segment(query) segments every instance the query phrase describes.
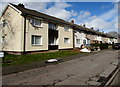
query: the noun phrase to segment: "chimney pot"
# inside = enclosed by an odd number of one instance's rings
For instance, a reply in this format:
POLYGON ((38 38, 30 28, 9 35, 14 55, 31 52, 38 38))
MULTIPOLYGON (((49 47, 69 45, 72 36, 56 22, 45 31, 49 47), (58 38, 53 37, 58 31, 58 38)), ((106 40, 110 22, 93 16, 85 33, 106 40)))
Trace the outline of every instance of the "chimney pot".
POLYGON ((84 25, 83 23, 83 27, 86 27, 85 23, 84 25))
POLYGON ((18 6, 24 8, 24 4, 20 3, 19 2, 18 6))
POLYGON ((72 21, 70 22, 74 24, 74 20, 70 20, 72 21))
POLYGON ((91 29, 94 29, 92 26, 91 29))

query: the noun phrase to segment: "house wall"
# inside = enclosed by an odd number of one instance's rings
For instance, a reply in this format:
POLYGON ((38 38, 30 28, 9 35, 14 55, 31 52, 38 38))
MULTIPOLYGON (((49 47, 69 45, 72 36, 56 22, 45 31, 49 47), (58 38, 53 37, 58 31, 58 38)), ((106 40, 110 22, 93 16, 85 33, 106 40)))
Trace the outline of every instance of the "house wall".
POLYGON ((99 35, 100 36, 96 35, 95 38, 95 40, 100 41, 102 41, 102 37, 99 35))
POLYGON ((95 43, 93 41, 95 40, 96 36, 97 35, 87 34, 86 37, 90 39, 90 43, 87 44, 95 43))
POLYGON ((42 20, 42 27, 35 27, 31 24, 29 20, 31 19, 31 17, 27 17, 26 24, 26 51, 37 51, 44 50, 48 50, 48 22, 45 21, 41 19, 38 20, 42 20), (42 44, 40 45, 32 45, 32 35, 35 35, 43 37, 42 38, 42 44))
MULTIPOLYGON (((4 49, 2 50, 7 51, 23 52, 24 48, 23 49, 24 45, 24 17, 18 12, 14 9, 12 7, 8 6, 8 8, 5 12, 5 13, 1 19, 1 23, 3 19, 7 19, 6 20, 11 23, 9 23, 2 29, 0 29, 1 30, 0 33, 1 33, 0 36, 0 43, 1 51, 3 47, 2 46, 2 30, 4 30, 4 31, 7 36, 5 36, 6 44, 4 45, 4 49), (14 31, 14 35, 12 32, 13 31, 14 31), (10 30, 12 29, 12 31, 10 30)), ((43 20, 44 19, 39 19, 42 20, 42 27, 37 28, 32 25, 29 20, 32 18, 27 16, 26 21, 26 38, 25 51, 37 51, 48 50, 48 22, 43 20), (42 37, 42 45, 32 45, 32 35, 37 35, 42 37)), ((58 31, 59 33, 57 43, 58 45, 58 49, 66 49, 73 48, 73 29, 69 28, 71 29, 69 31, 65 31, 63 25, 59 25, 58 27, 58 31), (64 43, 64 38, 68 38, 70 39, 70 43, 64 43)))
POLYGON ((4 42, 1 42, 0 45, 2 51, 18 51, 18 52, 22 51, 21 39, 22 29, 22 25, 21 27, 23 20, 23 19, 21 15, 20 16, 19 12, 15 11, 17 10, 15 9, 10 6, 8 6, 4 14, 1 18, 0 20, 2 23, 2 20, 6 20, 6 24, 3 28, 2 26, 0 30, 1 32, 1 36, 0 37, 1 39, 3 35, 5 38, 4 42))
POLYGON ((102 37, 102 43, 108 43, 107 37, 102 37))
POLYGON ((64 26, 63 25, 59 25, 58 28, 58 34, 59 32, 58 39, 59 39, 58 42, 59 44, 58 49, 66 49, 73 48, 73 29, 71 28, 70 27, 69 31, 65 31, 64 28, 64 26), (70 43, 64 43, 64 38, 69 38, 70 39, 70 43))
POLYGON ((74 43, 75 47, 81 47, 82 43, 83 45, 83 40, 86 40, 86 45, 87 43, 88 45, 87 41, 88 42, 86 38, 85 39, 86 36, 87 35, 78 31, 75 31, 74 37, 75 39, 74 43), (80 43, 78 44, 76 39, 80 39, 80 43))
POLYGON ((116 38, 114 38, 114 43, 118 43, 118 42, 116 38))
POLYGON ((97 36, 97 39, 98 41, 102 41, 102 36, 97 36))
POLYGON ((111 44, 112 44, 113 40, 112 38, 107 38, 108 43, 111 44))

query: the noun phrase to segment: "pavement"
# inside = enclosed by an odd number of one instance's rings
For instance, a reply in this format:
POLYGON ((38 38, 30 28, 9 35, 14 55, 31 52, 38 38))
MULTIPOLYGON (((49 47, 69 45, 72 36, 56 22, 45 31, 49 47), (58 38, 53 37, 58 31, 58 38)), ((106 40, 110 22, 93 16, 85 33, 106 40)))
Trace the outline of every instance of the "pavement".
POLYGON ((43 67, 36 68, 34 69, 26 70, 21 72, 5 75, 2 77, 2 81, 3 85, 87 85, 91 84, 93 85, 97 85, 100 83, 98 82, 97 81, 99 76, 105 71, 114 64, 118 59, 118 50, 103 50, 103 51, 96 53, 92 55, 84 56, 79 58, 79 56, 75 56, 78 57, 68 61, 63 62, 56 64, 43 67))

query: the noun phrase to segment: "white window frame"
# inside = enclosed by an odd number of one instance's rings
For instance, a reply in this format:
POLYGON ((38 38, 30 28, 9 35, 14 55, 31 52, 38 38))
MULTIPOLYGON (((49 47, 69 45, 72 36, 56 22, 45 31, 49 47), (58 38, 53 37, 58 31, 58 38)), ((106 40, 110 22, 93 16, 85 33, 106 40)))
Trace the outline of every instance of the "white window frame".
POLYGON ((70 43, 70 38, 65 38, 64 38, 64 43, 70 43), (66 42, 65 39, 67 40, 66 42))
POLYGON ((35 27, 43 27, 42 24, 42 20, 41 19, 33 18, 34 19, 30 19, 30 23, 35 27), (39 22, 38 24, 36 23, 39 22), (40 23, 40 24, 39 25, 39 23, 40 23))
POLYGON ((49 43, 49 45, 58 45, 58 38, 54 37, 51 38, 54 40, 53 43, 49 43))
POLYGON ((83 44, 87 44, 87 42, 84 38, 83 43, 83 44), (84 43, 85 40, 86 43, 84 43))
POLYGON ((65 25, 64 28, 65 31, 70 31, 70 27, 65 25), (69 29, 66 29, 67 28, 69 29))
MULTIPOLYGON (((55 30, 58 30, 58 25, 54 23, 52 23, 50 22, 51 25, 54 25, 54 27, 52 26, 53 27, 49 29, 55 30)), ((50 28, 50 25, 49 26, 50 28)))
POLYGON ((31 40, 33 46, 40 45, 42 45, 42 36, 34 35, 32 35, 31 40), (35 39, 37 38, 35 37, 40 37, 40 42, 41 43, 37 44, 35 39), (34 41, 33 42, 33 40, 34 40, 34 41))
POLYGON ((4 43, 5 39, 5 37, 3 35, 1 38, 1 43, 4 43))
POLYGON ((80 40, 81 39, 76 39, 76 43, 79 44, 80 44, 80 40), (79 42, 77 41, 79 40, 79 42))

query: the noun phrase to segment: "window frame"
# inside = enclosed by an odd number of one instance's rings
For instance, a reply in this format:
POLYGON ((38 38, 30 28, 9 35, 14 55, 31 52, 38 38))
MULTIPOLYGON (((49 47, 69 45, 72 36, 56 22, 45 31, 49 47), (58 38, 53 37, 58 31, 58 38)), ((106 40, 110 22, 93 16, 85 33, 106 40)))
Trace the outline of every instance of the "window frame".
POLYGON ((49 23, 49 27, 48 25, 49 29, 54 30, 58 30, 58 24, 50 22, 49 23), (51 26, 52 26, 52 27, 51 28, 51 26))
POLYGON ((42 45, 42 36, 36 35, 32 35, 31 38, 31 42, 32 46, 38 46, 42 45), (35 39, 37 39, 34 37, 40 37, 40 44, 37 44, 35 39), (34 40, 34 41, 33 42, 33 40, 34 40))
POLYGON ((42 24, 42 20, 40 19, 35 18, 31 18, 30 21, 31 24, 35 27, 43 27, 42 24), (38 21, 40 24, 39 26, 37 23, 38 21))
POLYGON ((67 38, 65 36, 64 41, 65 42, 63 43, 70 43, 70 38, 67 38), (65 40, 66 39, 67 39, 67 42, 65 40))
POLYGON ((86 44, 87 42, 84 38, 83 43, 84 44, 86 44), (84 42, 85 40, 85 43, 84 42))
POLYGON ((80 39, 79 39, 76 39, 76 43, 80 45, 80 39), (78 40, 79 40, 79 43, 78 42, 78 40))
POLYGON ((64 25, 64 32, 65 31, 70 31, 70 26, 66 25, 64 25), (65 29, 67 27, 69 29, 65 29))

